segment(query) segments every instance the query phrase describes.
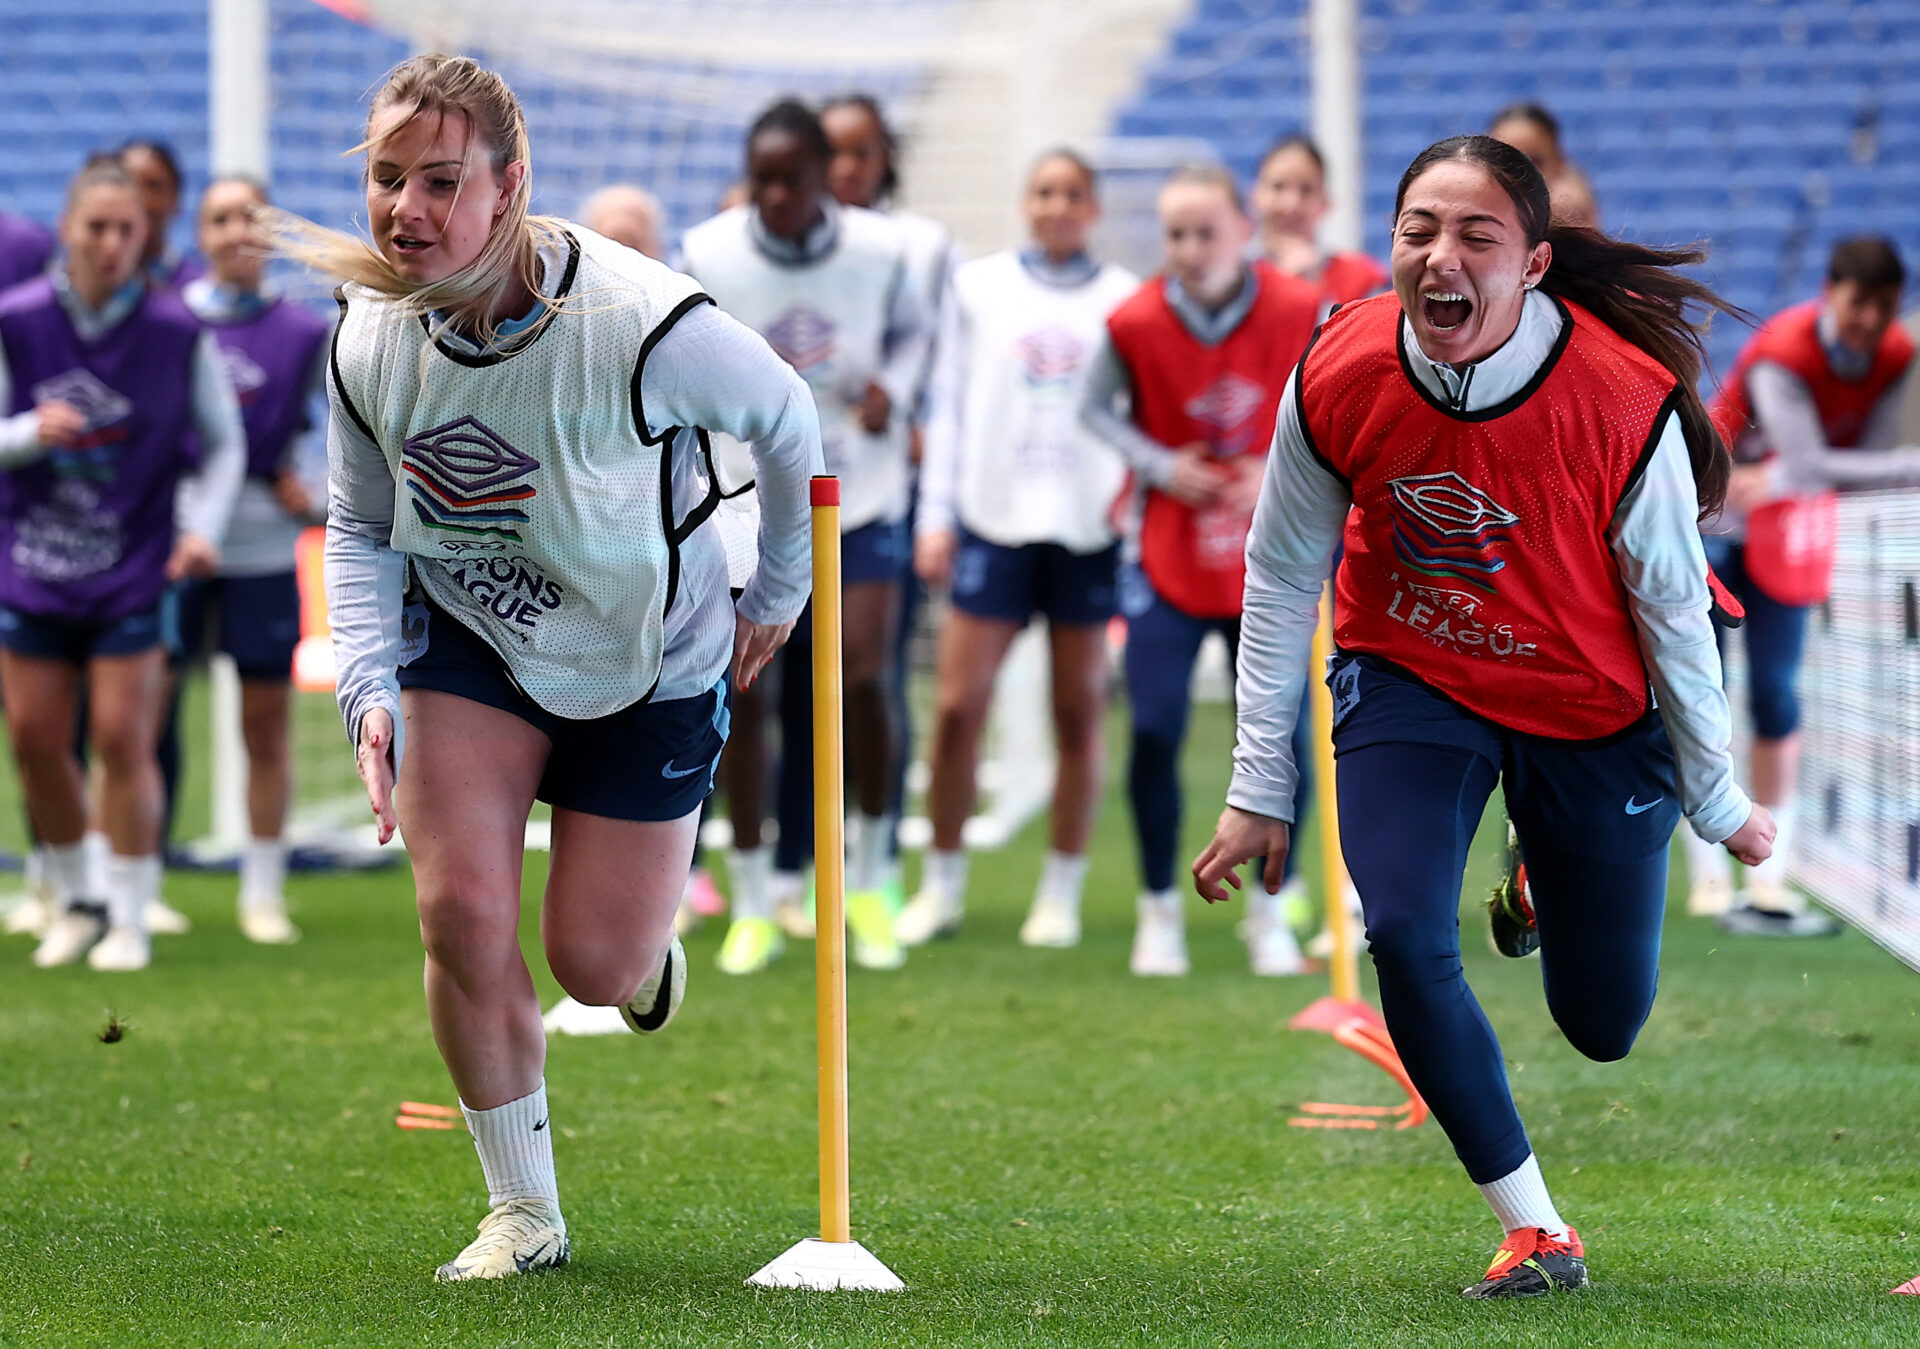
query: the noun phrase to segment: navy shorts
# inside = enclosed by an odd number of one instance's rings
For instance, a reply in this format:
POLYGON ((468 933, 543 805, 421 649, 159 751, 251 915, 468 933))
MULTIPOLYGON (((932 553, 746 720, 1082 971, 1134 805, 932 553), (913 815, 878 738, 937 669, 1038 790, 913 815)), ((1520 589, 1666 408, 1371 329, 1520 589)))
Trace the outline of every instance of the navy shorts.
POLYGON ((1551 838, 1562 851, 1615 861, 1633 861, 1664 853, 1681 816, 1674 755, 1660 716, 1651 709, 1628 729, 1600 741, 1565 741, 1515 732, 1472 714, 1451 699, 1388 662, 1369 656, 1340 652, 1329 663, 1328 679, 1333 695, 1335 757, 1384 742, 1449 746, 1482 756, 1502 775, 1508 810, 1525 846, 1528 837, 1551 838))
POLYGON ((718 762, 730 728, 728 685, 724 677, 708 692, 685 699, 637 703, 601 718, 577 720, 560 717, 540 707, 515 684, 503 660, 482 638, 438 608, 418 601, 409 604, 404 621, 410 640, 417 626, 425 647, 397 672, 400 687, 444 692, 514 714, 543 733, 552 746, 536 798, 555 807, 608 818, 633 821, 671 821, 696 810, 713 789, 718 762))
POLYGON ((975 617, 1025 624, 1037 612, 1053 624, 1087 626, 1105 624, 1116 612, 1117 544, 1091 554, 1076 554, 1058 544, 1047 543, 1007 546, 992 543, 960 527, 953 565, 951 595, 954 607, 975 617))
POLYGON ((217 643, 217 649, 233 658, 243 680, 288 683, 300 632, 300 598, 296 573, 290 572, 185 582, 168 596, 175 607, 180 655, 189 661, 209 653, 209 639, 217 643))
POLYGON ((101 622, 31 614, 0 605, 0 646, 21 655, 61 661, 83 667, 91 657, 129 656, 157 647, 171 647, 175 639, 160 603, 125 617, 101 622))
POLYGON ((876 521, 842 534, 842 584, 899 582, 903 579, 909 568, 911 549, 906 520, 894 521, 876 521))

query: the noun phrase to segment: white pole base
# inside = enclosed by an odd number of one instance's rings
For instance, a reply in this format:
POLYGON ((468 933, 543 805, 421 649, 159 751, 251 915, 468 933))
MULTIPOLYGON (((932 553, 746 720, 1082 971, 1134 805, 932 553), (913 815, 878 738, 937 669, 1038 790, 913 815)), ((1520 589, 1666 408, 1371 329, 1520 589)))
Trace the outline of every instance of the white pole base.
POLYGON ((748 1286, 772 1288, 798 1288, 819 1291, 854 1290, 881 1291, 903 1291, 906 1284, 858 1242, 827 1242, 817 1238, 804 1239, 745 1281, 748 1286))

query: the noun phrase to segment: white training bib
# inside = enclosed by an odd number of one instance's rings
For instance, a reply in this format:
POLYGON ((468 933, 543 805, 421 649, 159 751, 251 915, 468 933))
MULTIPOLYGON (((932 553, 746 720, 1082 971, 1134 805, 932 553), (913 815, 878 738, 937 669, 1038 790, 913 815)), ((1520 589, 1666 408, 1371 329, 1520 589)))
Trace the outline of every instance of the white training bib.
POLYGON ((859 423, 859 404, 867 386, 883 367, 888 319, 896 290, 909 283, 905 236, 887 216, 860 208, 839 207, 838 239, 830 253, 812 264, 787 265, 769 258, 753 243, 750 206, 731 209, 688 230, 681 244, 683 266, 724 310, 759 333, 810 386, 818 410, 826 471, 841 478, 843 531, 904 517, 907 503, 910 408, 895 408, 885 431, 869 435, 859 423))
POLYGON ((661 676, 664 617, 679 584, 679 545, 694 522, 674 520, 671 475, 675 433, 651 438, 638 400, 644 356, 680 315, 706 299, 691 279, 577 226, 567 226, 569 255, 554 298, 563 302, 529 341, 477 357, 431 340, 426 323, 359 287, 345 287, 334 374, 340 393, 363 431, 380 446, 395 477, 394 548, 411 556, 414 578, 432 601, 487 640, 529 697, 554 714, 580 720, 607 715, 648 697, 661 676))
POLYGON ((1110 510, 1125 480, 1125 465, 1115 449, 1080 425, 1078 412, 1089 371, 1105 334, 1106 317, 1138 288, 1138 279, 1124 268, 1105 263, 1092 277, 1075 286, 1054 285, 1033 275, 1011 251, 963 264, 954 274, 952 292, 965 342, 965 388, 959 392, 961 423, 955 507, 960 521, 973 534, 1006 547, 1052 542, 1079 553, 1098 551, 1115 541, 1110 510))

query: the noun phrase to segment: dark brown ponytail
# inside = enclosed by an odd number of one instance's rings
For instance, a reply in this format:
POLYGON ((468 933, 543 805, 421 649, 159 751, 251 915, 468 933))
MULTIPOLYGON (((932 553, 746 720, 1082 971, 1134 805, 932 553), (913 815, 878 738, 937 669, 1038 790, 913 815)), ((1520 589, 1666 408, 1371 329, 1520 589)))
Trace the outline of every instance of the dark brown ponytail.
POLYGON ((1674 269, 1703 262, 1707 253, 1703 243, 1675 249, 1655 249, 1609 236, 1592 228, 1550 223, 1548 189, 1543 176, 1527 157, 1512 147, 1486 136, 1459 136, 1436 143, 1416 157, 1401 179, 1395 201, 1396 218, 1408 187, 1423 171, 1442 161, 1459 160, 1482 166, 1511 197, 1530 246, 1545 240, 1552 248, 1552 260, 1538 289, 1582 306, 1626 340, 1655 359, 1672 374, 1681 389, 1678 410, 1688 448, 1702 519, 1720 511, 1731 471, 1728 451, 1711 421, 1696 389, 1706 363, 1703 341, 1711 313, 1694 320, 1689 308, 1721 312, 1748 324, 1754 317, 1721 298, 1708 286, 1674 269))

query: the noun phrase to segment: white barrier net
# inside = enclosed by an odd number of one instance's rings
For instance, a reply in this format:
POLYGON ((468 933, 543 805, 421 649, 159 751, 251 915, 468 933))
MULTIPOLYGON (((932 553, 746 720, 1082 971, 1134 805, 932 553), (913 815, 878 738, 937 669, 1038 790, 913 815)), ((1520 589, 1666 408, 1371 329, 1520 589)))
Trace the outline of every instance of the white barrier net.
POLYGON ((1892 491, 1847 495, 1841 499, 1838 560, 1832 596, 1811 617, 1801 686, 1803 751, 1798 801, 1800 823, 1788 873, 1792 881, 1913 967, 1920 970, 1920 492, 1892 491))

